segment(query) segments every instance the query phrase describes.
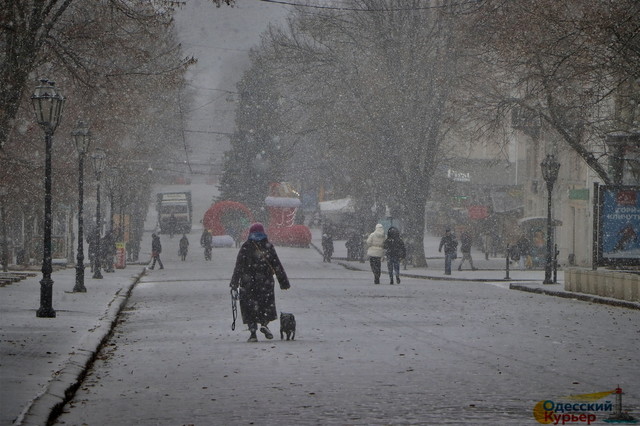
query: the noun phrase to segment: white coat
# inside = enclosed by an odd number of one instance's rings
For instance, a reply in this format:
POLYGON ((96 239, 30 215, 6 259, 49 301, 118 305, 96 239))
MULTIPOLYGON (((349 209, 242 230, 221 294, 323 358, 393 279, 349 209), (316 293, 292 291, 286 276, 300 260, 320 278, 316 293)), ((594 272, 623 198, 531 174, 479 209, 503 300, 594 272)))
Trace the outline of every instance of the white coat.
POLYGON ((384 253, 383 245, 385 240, 385 235, 383 226, 381 224, 377 224, 375 229, 373 233, 371 233, 367 239, 367 255, 371 257, 383 257, 384 253))

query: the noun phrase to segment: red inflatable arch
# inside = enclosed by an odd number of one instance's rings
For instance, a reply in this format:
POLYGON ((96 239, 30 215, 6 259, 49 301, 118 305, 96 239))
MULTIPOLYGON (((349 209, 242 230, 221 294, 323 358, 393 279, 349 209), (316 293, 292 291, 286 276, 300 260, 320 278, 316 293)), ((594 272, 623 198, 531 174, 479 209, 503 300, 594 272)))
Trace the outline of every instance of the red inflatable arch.
POLYGON ((231 235, 233 238, 243 232, 254 220, 252 213, 245 205, 239 202, 231 201, 220 201, 212 205, 205 213, 203 219, 203 225, 206 229, 210 230, 213 236, 231 235), (229 229, 232 227, 236 229, 229 229))

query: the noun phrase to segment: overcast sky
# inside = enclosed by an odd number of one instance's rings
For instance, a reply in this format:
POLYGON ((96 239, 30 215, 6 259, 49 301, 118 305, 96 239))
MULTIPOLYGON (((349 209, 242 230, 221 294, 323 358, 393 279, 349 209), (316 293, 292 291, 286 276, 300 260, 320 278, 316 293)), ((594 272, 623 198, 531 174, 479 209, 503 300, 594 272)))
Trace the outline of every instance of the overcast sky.
POLYGON ((177 12, 176 21, 180 39, 186 55, 196 57, 198 62, 190 71, 187 76, 189 86, 198 92, 192 105, 187 106, 185 113, 187 117, 186 132, 187 144, 193 149, 188 158, 195 163, 205 161, 212 153, 215 160, 220 160, 221 152, 226 150, 228 137, 221 133, 231 133, 234 127, 234 102, 233 93, 236 89, 236 84, 249 63, 248 50, 259 43, 260 35, 267 27, 270 22, 282 22, 284 17, 290 11, 290 7, 253 0, 238 0, 233 8, 226 6, 217 8, 208 0, 187 0, 186 5, 177 12))

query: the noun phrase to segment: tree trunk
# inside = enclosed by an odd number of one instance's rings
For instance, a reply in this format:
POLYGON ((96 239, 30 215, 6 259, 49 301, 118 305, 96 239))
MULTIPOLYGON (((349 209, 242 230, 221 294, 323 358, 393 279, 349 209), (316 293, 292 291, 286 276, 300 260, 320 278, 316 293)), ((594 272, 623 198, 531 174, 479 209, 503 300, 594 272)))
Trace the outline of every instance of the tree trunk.
POLYGON ((405 240, 408 240, 408 251, 412 254, 413 262, 413 266, 418 267, 428 267, 424 250, 425 216, 426 201, 428 194, 428 188, 417 185, 410 185, 413 187, 409 197, 404 201, 405 219, 405 240))

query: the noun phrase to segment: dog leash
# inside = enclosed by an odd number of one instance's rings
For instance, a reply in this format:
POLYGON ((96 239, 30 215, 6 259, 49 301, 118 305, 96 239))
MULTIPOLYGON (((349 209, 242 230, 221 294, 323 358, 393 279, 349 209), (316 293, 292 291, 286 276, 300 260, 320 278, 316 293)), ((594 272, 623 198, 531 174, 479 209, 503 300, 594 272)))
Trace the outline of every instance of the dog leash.
POLYGON ((230 292, 231 296, 232 312, 233 321, 231 327, 231 331, 235 330, 235 326, 237 317, 237 302, 239 295, 238 290, 231 287, 230 292))

